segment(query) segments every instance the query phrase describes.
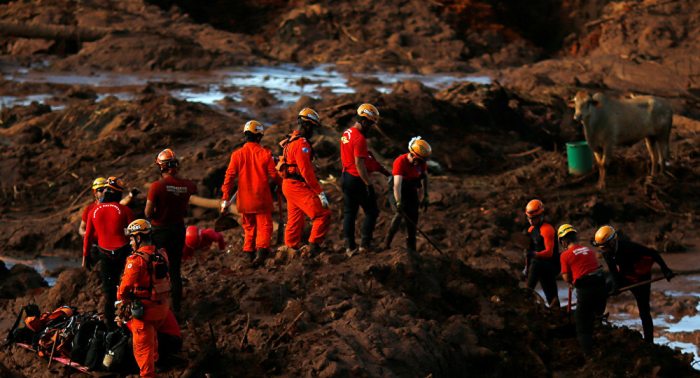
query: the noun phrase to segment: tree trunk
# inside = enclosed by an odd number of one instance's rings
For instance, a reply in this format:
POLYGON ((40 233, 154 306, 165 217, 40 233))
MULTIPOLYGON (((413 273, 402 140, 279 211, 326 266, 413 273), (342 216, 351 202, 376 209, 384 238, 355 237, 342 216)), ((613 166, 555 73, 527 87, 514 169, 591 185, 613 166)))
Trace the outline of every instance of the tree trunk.
POLYGON ((113 32, 119 32, 118 30, 109 28, 88 28, 71 26, 59 25, 30 24, 15 22, 6 22, 0 22, 0 35, 27 38, 39 38, 53 40, 69 40, 79 42, 89 42, 98 40, 113 32))

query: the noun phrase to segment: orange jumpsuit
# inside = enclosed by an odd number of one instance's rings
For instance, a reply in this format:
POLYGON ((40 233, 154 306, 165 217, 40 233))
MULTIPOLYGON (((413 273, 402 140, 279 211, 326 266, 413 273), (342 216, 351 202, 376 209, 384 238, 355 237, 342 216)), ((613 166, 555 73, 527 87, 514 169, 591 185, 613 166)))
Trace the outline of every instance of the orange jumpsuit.
MULTIPOLYGON (((148 288, 152 284, 146 261, 133 253, 127 259, 125 268, 117 294, 117 300, 130 300, 138 298, 143 302, 145 309, 143 320, 132 319, 133 347, 135 358, 140 369, 140 376, 145 377, 156 377, 154 364, 158 359, 158 351, 157 330, 168 315, 169 309, 169 304, 168 300, 156 302, 140 297, 150 295, 150 291, 137 295, 135 287, 148 288)), ((150 254, 155 253, 155 246, 144 246, 138 250, 150 254)))
POLYGON ((278 185, 282 185, 282 180, 277 171, 270 150, 254 142, 248 142, 241 148, 232 153, 222 189, 224 201, 230 199, 234 181, 238 176, 238 189, 236 201, 238 212, 242 214, 242 225, 245 231, 243 252, 253 252, 259 248, 270 249, 273 227, 272 220, 273 202, 269 186, 268 174, 278 185))
POLYGON ((312 220, 313 224, 311 234, 309 238, 309 243, 320 243, 328 231, 330 224, 330 210, 323 208, 318 196, 322 191, 315 175, 312 163, 312 150, 308 141, 302 137, 298 137, 299 133, 295 131, 291 136, 296 139, 288 143, 285 147, 285 154, 287 162, 290 166, 287 171, 294 177, 284 179, 282 188, 288 204, 287 208, 288 216, 285 237, 285 245, 296 248, 300 245, 305 213, 312 220))

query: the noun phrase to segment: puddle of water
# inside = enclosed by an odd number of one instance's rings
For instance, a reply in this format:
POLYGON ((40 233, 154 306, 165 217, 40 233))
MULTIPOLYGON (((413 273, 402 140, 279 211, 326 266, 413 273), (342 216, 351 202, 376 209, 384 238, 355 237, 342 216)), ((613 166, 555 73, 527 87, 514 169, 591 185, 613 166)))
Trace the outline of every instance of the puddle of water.
POLYGON ((28 259, 26 260, 3 256, 0 256, 0 260, 3 261, 8 269, 17 264, 22 264, 33 268, 40 274, 41 274, 50 287, 54 286, 57 280, 57 278, 46 276, 47 271, 51 271, 62 265, 66 265, 68 269, 81 266, 82 262, 77 259, 66 259, 62 257, 50 256, 42 256, 35 259, 28 259))

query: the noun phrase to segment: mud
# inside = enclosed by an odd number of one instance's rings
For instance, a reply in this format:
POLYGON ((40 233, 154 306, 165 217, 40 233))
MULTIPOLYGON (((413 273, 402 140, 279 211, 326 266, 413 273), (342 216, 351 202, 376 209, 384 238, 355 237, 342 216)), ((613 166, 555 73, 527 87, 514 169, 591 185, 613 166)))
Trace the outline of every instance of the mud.
MULTIPOLYGON (((233 253, 207 252, 184 264, 183 336, 191 370, 222 376, 310 376, 337 377, 458 376, 467 371, 476 376, 698 376, 691 364, 695 356, 660 345, 645 345, 634 325, 623 322, 638 315, 629 295, 612 299, 610 309, 620 325, 598 325, 596 337, 597 362, 586 364, 565 311, 547 309, 536 294, 517 286, 523 263, 521 243, 527 223, 522 207, 534 196, 543 200, 553 224, 574 223, 585 245, 599 226, 610 223, 625 237, 658 248, 673 270, 690 272, 698 258, 697 220, 700 156, 700 105, 692 56, 697 55, 697 4, 691 1, 660 2, 542 2, 541 20, 551 20, 551 36, 544 39, 542 25, 528 29, 511 17, 519 8, 508 2, 357 2, 281 2, 272 12, 252 18, 260 23, 253 33, 241 19, 231 27, 216 29, 177 7, 162 9, 141 1, 65 3, 51 0, 0 5, 0 19, 120 29, 98 41, 81 43, 1 37, 3 67, 2 96, 31 100, 0 110, 0 252, 29 261, 42 254, 76 259, 83 244, 77 233, 81 211, 90 201, 89 185, 95 177, 116 175, 145 192, 158 175, 152 164, 159 150, 172 147, 181 159, 183 176, 197 181, 202 196, 217 199, 231 151, 242 145, 240 129, 253 116, 268 126, 262 144, 271 148, 293 128, 299 107, 317 109, 325 127, 313 138, 323 187, 331 203, 333 223, 322 254, 313 260, 298 253, 279 253, 264 266, 252 271, 239 258, 242 230, 225 232, 233 253), (417 253, 408 253, 399 236, 390 250, 347 258, 342 245, 339 135, 352 124, 356 106, 369 101, 381 111, 380 131, 367 139, 378 160, 389 167, 412 136, 422 135, 434 148, 429 211, 420 215, 420 227, 446 254, 441 255, 419 236, 417 253), (641 92, 669 98, 676 112, 671 142, 672 163, 664 175, 650 178, 648 154, 644 145, 616 148, 605 191, 596 190, 597 173, 569 176, 564 143, 584 139, 565 101, 582 88, 619 97, 641 92), (176 72, 149 80, 134 71, 215 70, 210 72, 176 72), (225 80, 216 75, 236 65, 254 65, 246 75, 234 70, 225 80), (468 82, 465 74, 478 71, 482 83, 468 82)), ((10 271, 25 287, 0 299, 1 326, 8 327, 21 306, 33 297, 45 312, 65 303, 89 311, 103 307, 98 272, 66 267, 46 274, 59 277, 50 289, 35 271, 15 265, 10 271)), ((697 344, 697 293, 654 286, 653 307, 660 326, 657 342, 697 344), (683 324, 676 333, 670 325, 683 324)), ((13 348, 1 351, 4 368, 27 376, 46 377, 68 373, 56 365, 50 372, 36 356, 13 348)), ((385 180, 373 176, 381 207, 376 245, 390 218, 385 180)), ((211 228, 217 211, 193 207, 185 222, 211 228)), ((130 205, 141 218, 146 199, 139 197, 130 205)), ((167 370, 178 377, 184 366, 167 370)))

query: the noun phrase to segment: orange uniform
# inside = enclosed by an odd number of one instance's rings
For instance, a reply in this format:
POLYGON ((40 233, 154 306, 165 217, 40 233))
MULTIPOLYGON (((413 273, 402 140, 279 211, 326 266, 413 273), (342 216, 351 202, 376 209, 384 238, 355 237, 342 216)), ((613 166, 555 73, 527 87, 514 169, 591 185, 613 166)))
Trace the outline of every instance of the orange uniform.
POLYGON ((278 185, 282 185, 282 180, 275 168, 275 164, 269 149, 265 148, 254 142, 248 142, 241 148, 232 153, 222 189, 224 201, 231 198, 234 180, 238 176, 238 189, 236 201, 238 212, 242 213, 242 223, 245 233, 243 252, 252 252, 259 248, 270 248, 273 227, 272 220, 273 202, 269 186, 268 176, 272 178, 278 185))
POLYGON ((309 239, 309 243, 320 243, 328 231, 330 224, 330 210, 323 208, 318 195, 323 192, 317 179, 311 162, 313 157, 312 149, 306 138, 300 137, 298 132, 294 131, 292 138, 285 146, 285 157, 288 164, 288 171, 292 176, 284 180, 282 188, 287 201, 288 218, 285 236, 285 245, 296 248, 300 245, 305 213, 312 220, 313 226, 309 239))
MULTIPOLYGON (((158 350, 157 331, 168 315, 169 309, 169 304, 168 300, 155 302, 143 297, 150 296, 150 291, 137 291, 136 288, 149 288, 151 284, 151 278, 146 261, 137 255, 133 254, 128 257, 117 295, 117 300, 129 300, 138 298, 143 302, 145 310, 143 319, 132 319, 133 344, 134 356, 139 366, 142 377, 156 377, 154 364, 158 359, 158 350)), ((150 254, 155 252, 155 246, 144 246, 138 250, 150 254)))

